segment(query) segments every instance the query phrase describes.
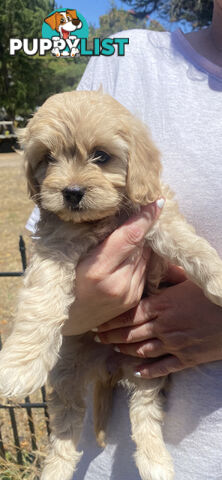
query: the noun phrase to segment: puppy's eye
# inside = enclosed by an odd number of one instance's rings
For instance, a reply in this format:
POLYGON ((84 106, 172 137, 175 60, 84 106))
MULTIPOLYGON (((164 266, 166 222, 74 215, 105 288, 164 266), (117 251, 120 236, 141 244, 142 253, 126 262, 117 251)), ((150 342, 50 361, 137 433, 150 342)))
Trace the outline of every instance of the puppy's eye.
POLYGON ((97 164, 103 164, 109 161, 111 157, 110 155, 103 151, 98 150, 93 153, 93 162, 97 164))
POLYGON ((45 159, 47 163, 55 163, 56 161, 56 159, 50 154, 52 153, 49 153, 45 155, 44 159, 45 159))
POLYGON ((61 18, 60 23, 65 23, 65 19, 63 18, 61 18))

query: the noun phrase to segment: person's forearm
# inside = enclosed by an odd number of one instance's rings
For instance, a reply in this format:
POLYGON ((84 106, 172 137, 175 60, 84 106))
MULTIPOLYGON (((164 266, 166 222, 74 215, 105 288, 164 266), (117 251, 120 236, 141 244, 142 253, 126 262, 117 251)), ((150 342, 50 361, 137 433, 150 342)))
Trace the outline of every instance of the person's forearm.
POLYGON ((158 295, 142 299, 138 307, 129 313, 119 317, 98 329, 97 338, 101 343, 113 344, 115 350, 138 358, 138 373, 145 377, 151 378, 164 375, 203 363, 222 360, 222 309, 208 300, 204 295, 201 289, 188 280, 166 289, 158 295), (156 360, 151 363, 141 362, 140 358, 151 358, 156 360))

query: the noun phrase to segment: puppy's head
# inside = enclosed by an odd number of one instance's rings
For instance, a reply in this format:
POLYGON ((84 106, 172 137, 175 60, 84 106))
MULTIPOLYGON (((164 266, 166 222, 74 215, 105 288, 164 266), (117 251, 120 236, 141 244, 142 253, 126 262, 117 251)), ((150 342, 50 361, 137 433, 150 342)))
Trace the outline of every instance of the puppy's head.
POLYGON ((52 30, 55 30, 61 34, 61 35, 64 39, 68 38, 68 32, 74 31, 74 30, 82 28, 82 24, 79 18, 78 18, 76 10, 73 10, 67 9, 66 12, 56 12, 49 16, 50 17, 45 18, 45 22, 50 26, 52 30))
POLYGON ((158 152, 149 137, 145 126, 127 110, 110 96, 99 92, 68 92, 50 97, 32 118, 21 136, 21 140, 24 150, 26 171, 29 191, 35 202, 39 204, 40 208, 53 212, 65 221, 81 222, 94 221, 116 214, 128 203, 144 205, 155 200, 160 194, 159 176, 160 172, 160 164, 158 152))

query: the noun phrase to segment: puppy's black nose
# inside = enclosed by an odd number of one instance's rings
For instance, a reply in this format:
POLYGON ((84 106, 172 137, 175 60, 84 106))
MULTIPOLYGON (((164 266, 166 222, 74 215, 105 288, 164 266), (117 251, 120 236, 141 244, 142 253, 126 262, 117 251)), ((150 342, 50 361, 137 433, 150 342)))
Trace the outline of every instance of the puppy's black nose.
POLYGON ((77 207, 85 193, 85 188, 81 186, 77 185, 73 185, 75 186, 66 187, 63 191, 63 196, 65 200, 68 205, 74 208, 77 207))
POLYGON ((80 22, 80 20, 78 19, 73 19, 72 22, 73 25, 78 26, 80 22))

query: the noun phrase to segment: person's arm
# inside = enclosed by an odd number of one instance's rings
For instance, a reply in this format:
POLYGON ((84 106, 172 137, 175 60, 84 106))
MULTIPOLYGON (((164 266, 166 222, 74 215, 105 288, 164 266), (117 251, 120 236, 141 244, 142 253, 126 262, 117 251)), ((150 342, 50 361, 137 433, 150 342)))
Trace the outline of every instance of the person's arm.
POLYGON ((105 241, 96 248, 82 261, 78 265, 76 274, 75 293, 76 299, 70 310, 69 319, 63 327, 63 335, 76 335, 86 332, 132 308, 140 301, 143 291, 145 279, 145 272, 150 253, 149 249, 144 248, 144 238, 146 234, 160 214, 160 208, 154 203, 141 209, 141 213, 136 216, 131 218, 120 227, 113 232, 105 241))
POLYGON ((198 287, 191 282, 185 280, 166 289, 158 295, 143 299, 135 308, 98 328, 97 337, 102 343, 112 343, 115 351, 138 357, 138 366, 136 370, 137 374, 148 378, 152 378, 161 376, 200 364, 214 361, 222 360, 222 309, 209 301, 198 287), (143 359, 153 359, 147 362, 143 359))
POLYGON ((108 239, 100 245, 84 260, 80 263, 77 270, 76 293, 76 300, 70 311, 70 317, 63 329, 64 335, 73 335, 83 333, 89 330, 97 330, 97 339, 103 343, 110 343, 122 353, 138 357, 138 372, 147 377, 156 377, 180 370, 203 363, 222 359, 222 313, 221 308, 213 304, 205 297, 200 289, 191 282, 186 280, 184 273, 177 268, 171 268, 169 274, 174 285, 164 290, 158 295, 140 300, 145 280, 145 271, 149 257, 149 251, 143 249, 143 238, 159 214, 159 209, 152 206, 144 209, 138 217, 130 220, 110 235, 108 239), (141 362, 140 358, 149 358, 148 362, 141 362))

